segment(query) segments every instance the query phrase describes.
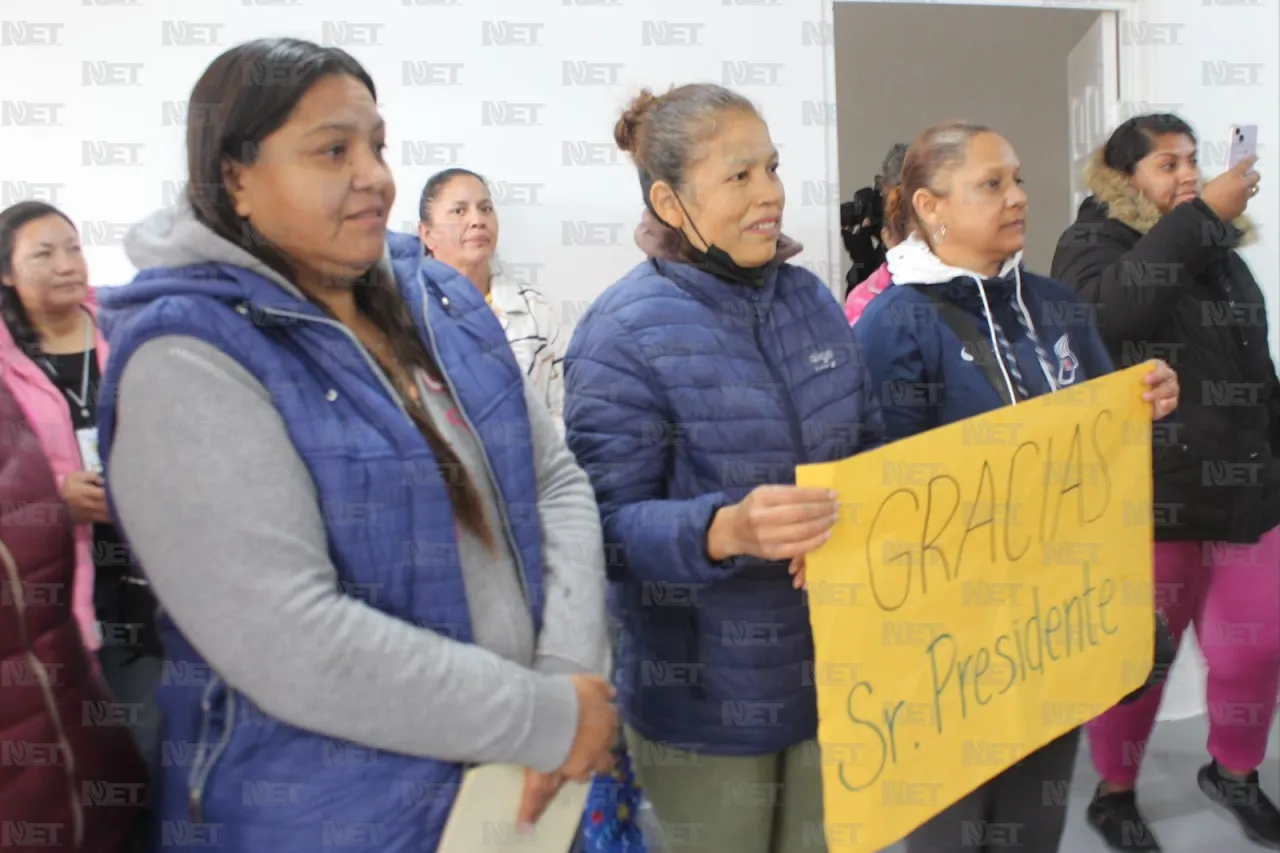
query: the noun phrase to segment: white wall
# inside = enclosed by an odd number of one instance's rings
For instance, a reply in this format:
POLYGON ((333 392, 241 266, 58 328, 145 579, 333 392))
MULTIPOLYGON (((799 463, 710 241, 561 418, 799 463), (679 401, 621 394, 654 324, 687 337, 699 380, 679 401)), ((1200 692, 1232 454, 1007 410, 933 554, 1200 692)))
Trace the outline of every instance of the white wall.
POLYGON ((390 133, 389 153, 400 188, 392 224, 407 227, 416 219, 416 198, 428 175, 454 162, 478 170, 498 185, 502 255, 518 276, 535 282, 563 302, 565 319, 575 320, 585 303, 641 259, 632 237, 642 206, 635 171, 617 152, 611 133, 620 108, 642 85, 664 89, 673 82, 727 81, 759 103, 782 149, 784 178, 791 198, 785 229, 810 247, 802 257, 824 268, 828 249, 825 127, 804 125, 801 100, 823 101, 824 45, 813 37, 824 4, 815 0, 758 3, 748 0, 408 0, 136 0, 4 0, 0 18, 28 24, 3 23, 0 69, 7 120, 57 119, 55 126, 0 126, 4 204, 21 195, 52 195, 84 228, 93 278, 104 285, 126 281, 133 272, 117 243, 125 226, 159 205, 184 173, 183 129, 169 124, 203 68, 226 46, 258 36, 291 35, 319 41, 347 21, 348 48, 374 76, 390 133), (83 63, 120 63, 102 72, 129 85, 86 85, 83 63), (99 140, 118 146, 96 150, 124 165, 86 165, 85 147, 99 140), (501 101, 513 104, 506 115, 533 125, 496 126, 486 123, 486 110, 502 112, 501 101), (186 46, 165 44, 166 21, 186 21, 186 46), (406 85, 406 73, 424 81, 422 85, 406 85))
POLYGON ((1067 56, 1097 18, 1097 12, 1050 9, 866 3, 841 3, 834 8, 836 92, 839 117, 839 166, 842 199, 870 183, 891 144, 910 141, 921 131, 940 120, 961 118, 991 126, 1010 140, 1019 154, 1029 199, 1026 257, 1029 268, 1048 274, 1057 240, 1070 221, 1069 140, 1067 78, 1067 56))
MULTIPOLYGON (((0 15, 0 108, 0 204, 25 196, 52 196, 86 227, 93 275, 99 283, 121 283, 133 272, 115 243, 123 227, 156 206, 183 173, 182 130, 165 122, 208 62, 225 46, 252 37, 287 34, 321 40, 336 21, 373 26, 347 26, 348 49, 368 65, 379 86, 391 133, 391 155, 401 187, 395 222, 412 220, 416 193, 428 174, 451 161, 449 154, 500 182, 504 256, 563 303, 567 319, 639 258, 629 236, 641 208, 635 174, 625 165, 564 165, 575 162, 612 161, 611 128, 619 107, 638 86, 702 80, 728 81, 759 102, 783 151, 783 174, 790 196, 786 228, 808 247, 800 259, 831 282, 840 278, 832 36, 832 0, 364 0, 5 0, 0 15), (485 126, 484 102, 536 103, 537 126, 485 126), (165 21, 189 22, 178 30, 186 45, 164 44, 165 21), (100 76, 130 85, 85 85, 86 61, 100 76), (416 71, 436 85, 404 85, 406 62, 416 71), (607 85, 579 85, 564 75, 567 61, 588 80, 607 85), (504 30, 508 46, 485 45, 485 34, 504 30), (602 246, 573 244, 594 237, 607 238, 602 246), (86 143, 100 164, 85 166, 86 143)), ((1265 155, 1280 137, 1280 0, 1137 0, 1138 18, 1150 25, 1129 30, 1128 40, 1145 39, 1136 107, 1174 103, 1211 141, 1223 140, 1230 122, 1258 122, 1265 155), (1203 62, 1245 63, 1210 68, 1251 85, 1204 86, 1203 62), (1172 32, 1180 45, 1154 44, 1172 32)), ((1266 241, 1247 256, 1280 312, 1280 253, 1274 228, 1280 224, 1276 172, 1253 204, 1266 241)), ((984 5, 1017 5, 1009 0, 982 0, 984 5)), ((888 75, 874 85, 893 85, 888 75)))

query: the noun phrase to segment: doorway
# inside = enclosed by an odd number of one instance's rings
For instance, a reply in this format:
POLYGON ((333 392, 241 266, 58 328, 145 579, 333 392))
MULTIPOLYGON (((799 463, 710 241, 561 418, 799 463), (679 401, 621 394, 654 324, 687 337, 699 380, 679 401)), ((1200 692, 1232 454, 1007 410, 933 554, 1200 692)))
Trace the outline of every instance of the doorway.
POLYGON ((1072 220, 1081 196, 1079 172, 1090 152, 1105 139, 1118 91, 1115 11, 926 3, 880 3, 836 2, 833 9, 834 66, 840 199, 850 199, 858 189, 870 186, 892 144, 909 141, 929 124, 959 117, 993 127, 1011 141, 1021 160, 1031 207, 1027 230, 1026 263, 1031 270, 1047 273, 1058 236, 1072 220))
MULTIPOLYGON (((991 126, 1008 138, 1020 156, 1029 199, 1026 258, 1028 269, 1047 275, 1056 243, 1085 196, 1081 172, 1087 160, 1121 120, 1162 106, 1140 100, 1138 38, 1143 23, 1133 21, 1124 2, 1056 0, 1054 8, 1019 5, 1019 0, 944 0, 924 3, 835 0, 831 6, 834 59, 828 75, 837 101, 835 137, 840 198, 845 201, 872 182, 892 144, 909 141, 930 124, 959 117, 991 126)), ((1192 641, 1184 644, 1166 688, 1161 720, 1182 720, 1205 714, 1205 666, 1192 641)), ((840 293, 850 262, 839 242, 840 293)))

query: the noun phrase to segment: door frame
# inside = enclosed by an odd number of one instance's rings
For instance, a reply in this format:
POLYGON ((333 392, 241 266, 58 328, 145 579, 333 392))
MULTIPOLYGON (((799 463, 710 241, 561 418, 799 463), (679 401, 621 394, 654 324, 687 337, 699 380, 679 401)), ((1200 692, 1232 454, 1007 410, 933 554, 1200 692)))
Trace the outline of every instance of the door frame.
MULTIPOLYGON (((1123 35, 1128 25, 1138 21, 1138 0, 927 0, 928 5, 991 6, 1038 9, 1054 8, 1115 14, 1117 24, 1117 72, 1119 88, 1118 97, 1120 104, 1136 104, 1145 101, 1150 90, 1144 73, 1139 46, 1125 43, 1123 35)), ((822 7, 822 19, 832 36, 823 53, 823 89, 830 104, 837 104, 835 61, 834 7, 836 3, 845 4, 860 3, 920 5, 919 0, 820 0, 822 7)), ((840 238, 839 193, 834 203, 828 206, 827 223, 829 254, 828 262, 834 279, 828 285, 838 294, 843 292, 841 277, 834 272, 843 268, 843 242, 840 238)), ((829 121, 825 136, 825 166, 829 182, 839 186, 839 164, 838 125, 829 121)))

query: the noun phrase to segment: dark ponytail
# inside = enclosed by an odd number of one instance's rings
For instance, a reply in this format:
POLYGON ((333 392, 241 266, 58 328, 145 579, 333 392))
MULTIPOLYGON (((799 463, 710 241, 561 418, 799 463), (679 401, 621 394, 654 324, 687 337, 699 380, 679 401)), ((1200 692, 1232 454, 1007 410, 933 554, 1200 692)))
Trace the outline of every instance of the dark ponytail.
POLYGON ((464 177, 470 177, 487 186, 486 178, 471 170, 460 167, 450 167, 434 174, 426 181, 420 195, 419 204, 419 213, 420 221, 425 224, 431 225, 431 209, 441 193, 455 178, 464 177))
MULTIPOLYGON (((392 281, 379 281, 380 275, 375 267, 368 281, 356 286, 355 295, 358 308, 386 335, 395 360, 406 367, 421 367, 438 383, 442 378, 436 362, 422 341, 404 300, 392 281)), ((476 486, 453 449, 442 436, 425 411, 411 401, 410 388, 397 389, 406 400, 406 411, 424 437, 436 460, 439 472, 446 485, 454 512, 463 526, 478 536, 491 551, 496 545, 491 526, 484 513, 483 504, 476 486)))

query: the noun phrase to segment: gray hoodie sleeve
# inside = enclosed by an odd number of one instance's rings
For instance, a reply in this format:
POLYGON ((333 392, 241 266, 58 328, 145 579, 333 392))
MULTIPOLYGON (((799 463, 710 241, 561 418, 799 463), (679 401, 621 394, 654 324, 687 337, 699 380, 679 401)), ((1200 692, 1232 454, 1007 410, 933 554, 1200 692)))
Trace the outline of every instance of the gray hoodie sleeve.
MULTIPOLYGON (((546 772, 561 766, 571 747, 578 721, 577 695, 567 676, 533 672, 474 645, 463 644, 389 616, 339 592, 336 571, 328 556, 324 523, 313 483, 264 387, 244 369, 210 345, 192 338, 166 337, 148 342, 132 356, 121 380, 118 431, 109 462, 110 486, 119 520, 163 607, 215 670, 268 713, 295 726, 381 749, 451 761, 514 763, 546 772)), ((590 580, 568 571, 572 582, 554 596, 559 612, 595 601, 590 580)), ((548 634, 546 653, 580 663, 571 638, 561 641, 548 634)), ((584 521, 577 528, 585 539, 591 537, 584 521)), ((562 473, 555 482, 575 479, 562 473)))
POLYGON ((525 393, 536 460, 539 500, 538 506, 542 528, 545 599, 543 628, 538 640, 536 669, 548 673, 608 671, 608 657, 604 599, 605 579, 604 546, 600 516, 590 480, 566 445, 559 419, 548 410, 541 390, 526 378, 525 393))

